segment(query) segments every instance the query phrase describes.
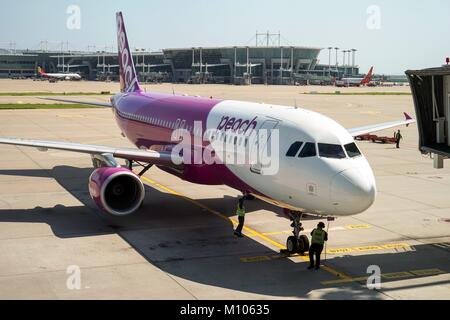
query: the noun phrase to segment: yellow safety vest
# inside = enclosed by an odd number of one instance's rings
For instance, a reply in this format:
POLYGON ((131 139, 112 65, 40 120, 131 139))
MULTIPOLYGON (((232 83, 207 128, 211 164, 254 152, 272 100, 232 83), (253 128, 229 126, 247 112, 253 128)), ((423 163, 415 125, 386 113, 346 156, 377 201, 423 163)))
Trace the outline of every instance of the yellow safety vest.
POLYGON ((325 234, 326 234, 324 230, 318 229, 314 229, 312 235, 312 243, 314 244, 318 244, 323 245, 325 241, 325 234))
POLYGON ((237 206, 236 215, 240 217, 244 217, 245 215, 245 207, 242 208, 242 210, 239 206, 239 205, 237 206))

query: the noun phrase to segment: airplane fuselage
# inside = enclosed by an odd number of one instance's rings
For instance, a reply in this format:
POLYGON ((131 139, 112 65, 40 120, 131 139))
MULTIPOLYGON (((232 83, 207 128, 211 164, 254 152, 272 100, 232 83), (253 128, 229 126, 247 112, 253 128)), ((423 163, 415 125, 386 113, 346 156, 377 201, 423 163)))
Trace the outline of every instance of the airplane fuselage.
POLYGON ((79 74, 71 73, 49 73, 51 74, 46 73, 44 74, 40 74, 45 78, 63 80, 81 80, 81 76, 79 74))
MULTIPOLYGON (((211 147, 221 161, 208 165, 202 157, 201 163, 185 164, 180 168, 168 167, 160 168, 190 182, 208 185, 227 185, 244 193, 249 193, 274 204, 288 209, 326 216, 352 215, 363 212, 373 204, 376 193, 376 186, 372 170, 364 156, 359 153, 350 155, 345 146, 353 146, 354 140, 347 130, 333 120, 317 113, 303 109, 254 103, 151 93, 134 92, 116 95, 112 98, 113 110, 118 125, 124 135, 138 148, 159 151, 170 151, 177 145, 172 138, 173 131, 181 128, 188 131, 192 138, 190 146, 195 150, 194 139, 197 135, 200 139, 200 152, 204 152, 211 147), (240 151, 226 152, 219 152, 228 144, 236 147, 246 145, 246 135, 236 137, 236 132, 244 133, 260 129, 277 130, 279 137, 276 142, 278 146, 276 171, 266 175, 267 168, 257 163, 236 164, 224 158, 236 156, 240 151), (309 156, 301 157, 307 143, 312 151, 309 156), (201 140, 207 130, 213 130, 207 137, 206 141, 201 140), (201 127, 195 126, 195 121, 201 122, 201 127)), ((269 148, 275 136, 268 136, 260 145, 261 149, 269 148)))

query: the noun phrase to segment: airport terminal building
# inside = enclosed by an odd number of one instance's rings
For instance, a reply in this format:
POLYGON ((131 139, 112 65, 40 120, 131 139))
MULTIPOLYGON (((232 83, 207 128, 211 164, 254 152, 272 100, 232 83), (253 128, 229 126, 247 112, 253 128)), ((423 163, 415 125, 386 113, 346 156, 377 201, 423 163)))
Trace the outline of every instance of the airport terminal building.
MULTIPOLYGON (((159 52, 135 51, 133 55, 137 71, 142 82, 206 83, 253 84, 329 84, 335 77, 350 76, 355 76, 359 74, 359 68, 355 66, 320 65, 318 58, 322 48, 316 48, 289 46, 238 46, 232 47, 163 49, 159 52)), ((25 50, 12 52, 0 49, 0 78, 12 78, 35 77, 37 66, 43 67, 46 72, 78 72, 84 79, 95 80, 118 80, 118 66, 117 53, 99 52, 54 52, 25 50)))

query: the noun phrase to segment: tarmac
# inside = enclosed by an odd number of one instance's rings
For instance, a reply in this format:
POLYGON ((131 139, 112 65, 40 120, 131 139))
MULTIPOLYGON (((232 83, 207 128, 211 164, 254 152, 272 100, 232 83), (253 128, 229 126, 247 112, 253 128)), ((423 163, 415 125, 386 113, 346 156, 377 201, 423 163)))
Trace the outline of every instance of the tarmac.
MULTIPOLYGON (((237 239, 232 234, 237 191, 225 186, 200 186, 183 181, 156 168, 149 170, 143 179, 147 194, 142 209, 134 215, 120 220, 106 218, 99 213, 88 193, 88 178, 93 169, 89 156, 58 151, 41 152, 35 149, 0 145, 0 299, 293 299, 450 299, 450 168, 434 170, 431 159, 419 153, 417 125, 401 129, 405 139, 398 150, 393 145, 362 142, 358 144, 374 169, 379 191, 377 200, 373 207, 361 215, 339 219, 329 223, 329 238, 321 271, 307 271, 307 258, 302 256, 286 257, 279 253, 291 231, 290 222, 282 216, 281 210, 258 200, 247 202, 245 238, 237 239), (371 266, 378 266, 381 273, 381 288, 370 290, 367 283, 371 266), (80 271, 80 289, 70 286, 73 268, 80 271)), ((304 92, 352 92, 385 91, 408 92, 409 88, 356 88, 256 86, 240 87, 224 85, 176 85, 162 84, 145 86, 147 90, 154 90, 285 105, 296 105, 326 114, 348 128, 401 119, 405 110, 414 116, 412 97, 407 95, 313 95, 304 92)), ((72 109, 68 110, 0 110, 0 136, 52 140, 131 147, 130 143, 122 138, 109 109, 72 109)), ((62 82, 54 84, 21 80, 0 80, 0 92, 70 92, 84 92, 117 91, 116 83, 62 82)), ((42 103, 35 97, 18 97, 0 96, 0 104, 23 100, 42 103)), ((322 219, 306 218, 303 226, 309 231, 322 219)), ((87 100, 107 101, 109 96, 82 97, 87 100)), ((392 137, 393 129, 378 134, 392 137)))

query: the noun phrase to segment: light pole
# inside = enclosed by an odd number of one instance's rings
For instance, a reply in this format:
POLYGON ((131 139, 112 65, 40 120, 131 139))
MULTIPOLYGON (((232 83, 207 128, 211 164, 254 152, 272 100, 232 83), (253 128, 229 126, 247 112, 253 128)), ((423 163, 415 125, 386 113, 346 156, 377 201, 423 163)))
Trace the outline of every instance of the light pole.
POLYGON ((337 74, 338 78, 339 77, 338 62, 338 52, 339 48, 337 47, 333 48, 336 50, 336 54, 335 67, 337 74))
POLYGON ((348 52, 348 65, 350 68, 351 64, 351 55, 350 57, 351 50, 346 51, 348 52))
POLYGON ((328 70, 330 76, 331 74, 331 50, 333 49, 332 47, 328 47, 329 53, 329 68, 328 70))
POLYGON ((351 50, 353 54, 352 69, 352 75, 354 75, 355 68, 356 64, 355 65, 356 59, 356 53, 357 49, 353 49, 351 50))
POLYGON ((343 62, 344 72, 343 76, 345 77, 346 73, 346 55, 347 51, 346 50, 342 50, 343 54, 343 62))

